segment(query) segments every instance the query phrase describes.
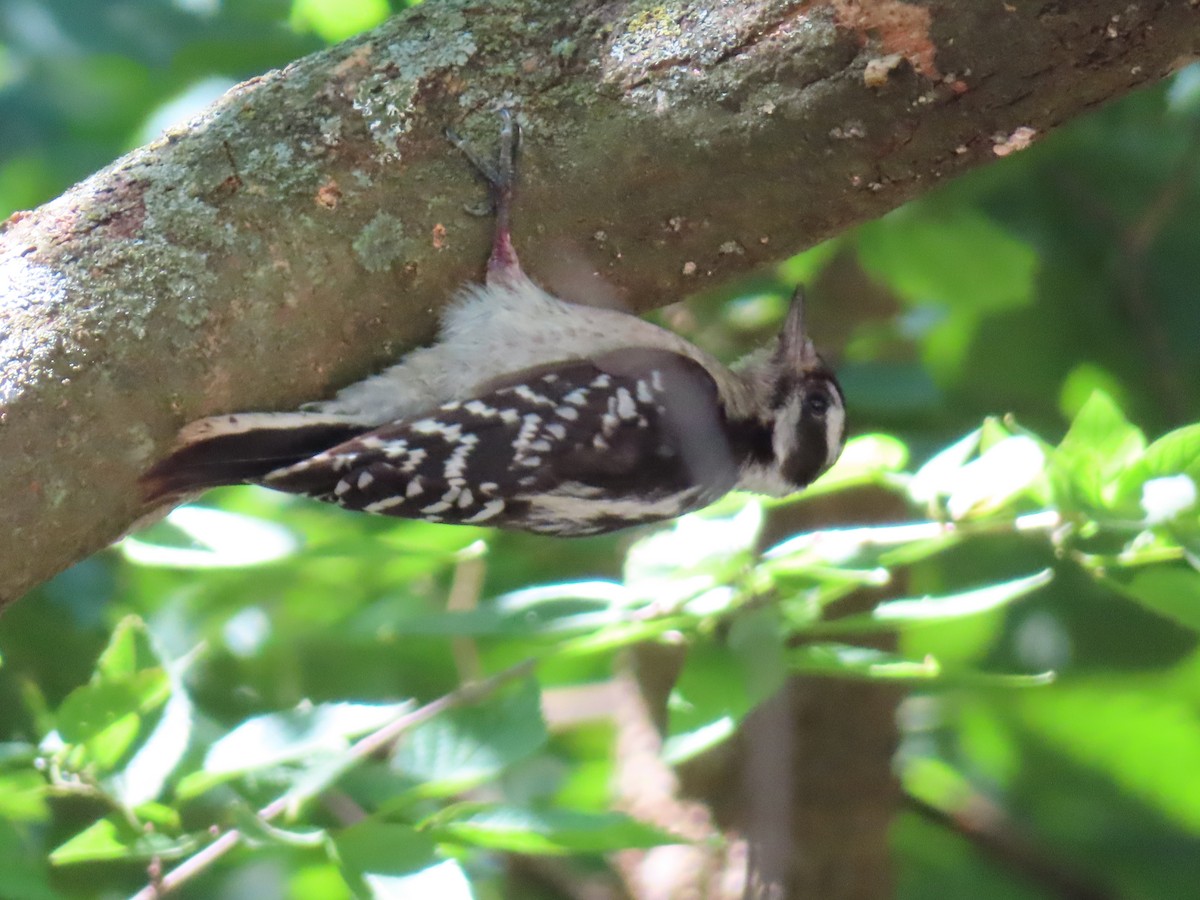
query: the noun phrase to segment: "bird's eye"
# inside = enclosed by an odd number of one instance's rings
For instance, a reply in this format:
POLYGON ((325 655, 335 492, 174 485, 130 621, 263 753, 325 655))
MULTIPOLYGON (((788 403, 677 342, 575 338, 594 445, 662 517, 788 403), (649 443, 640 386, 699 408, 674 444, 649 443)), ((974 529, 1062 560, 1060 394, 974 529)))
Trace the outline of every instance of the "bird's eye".
POLYGON ((829 409, 832 401, 828 393, 821 391, 817 391, 806 397, 804 401, 804 408, 806 412, 818 416, 823 416, 829 409))

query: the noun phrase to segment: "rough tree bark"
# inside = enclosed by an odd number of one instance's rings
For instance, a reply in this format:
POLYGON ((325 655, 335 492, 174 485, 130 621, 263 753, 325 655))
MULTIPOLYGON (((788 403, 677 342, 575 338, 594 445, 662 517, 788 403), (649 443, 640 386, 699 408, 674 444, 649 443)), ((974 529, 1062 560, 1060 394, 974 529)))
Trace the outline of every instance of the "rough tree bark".
POLYGON ((660 4, 590 0, 433 0, 356 39, 241 85, 186 127, 134 152, 37 210, 12 216, 0 235, 0 554, 0 605, 120 534, 140 513, 135 479, 187 419, 231 409, 283 408, 326 395, 432 333, 435 311, 457 284, 479 274, 488 225, 461 209, 481 191, 441 133, 450 124, 488 141, 498 104, 517 108, 528 127, 517 238, 529 269, 569 298, 596 292, 595 274, 632 309, 645 310, 784 256, 871 217, 1116 94, 1159 77, 1198 50, 1195 0, 1053 4, 1030 0, 946 3, 849 0, 691 0, 660 4))
MULTIPOLYGON (((1103 100, 1161 77, 1200 50, 1197 0, 1046 2, 1042 0, 673 0, 431 0, 374 31, 235 88, 195 122, 127 156, 38 210, 12 216, 0 231, 0 606, 118 535, 141 513, 135 480, 187 420, 225 410, 294 407, 366 374, 431 334, 437 308, 459 283, 480 274, 489 224, 463 211, 483 193, 441 134, 447 125, 490 143, 500 104, 518 110, 527 132, 516 237, 528 269, 567 298, 604 294, 641 311, 786 256, 896 206, 952 175, 993 160, 1103 100)), ((879 897, 887 892, 884 835, 894 792, 886 782, 892 699, 848 689, 776 702, 764 712, 763 752, 785 751, 777 735, 799 734, 804 751, 788 750, 799 796, 813 811, 773 865, 794 896, 879 897)))

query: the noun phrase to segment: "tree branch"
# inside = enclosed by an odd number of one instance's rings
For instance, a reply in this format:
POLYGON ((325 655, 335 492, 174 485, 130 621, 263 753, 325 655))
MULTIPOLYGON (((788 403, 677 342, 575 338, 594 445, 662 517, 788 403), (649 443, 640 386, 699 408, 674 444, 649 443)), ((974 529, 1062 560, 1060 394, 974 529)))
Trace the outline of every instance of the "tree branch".
POLYGON ((529 270, 573 300, 596 294, 597 274, 634 310, 660 305, 775 260, 894 207, 955 173, 987 160, 1022 126, 1041 133, 1112 96, 1159 77, 1198 48, 1195 2, 1100 0, 1065 8, 1027 0, 941 4, 879 0, 701 0, 648 6, 633 0, 430 0, 372 32, 241 85, 188 126, 128 155, 38 210, 11 217, 0 234, 0 568, 0 605, 120 534, 140 513, 135 478, 168 446, 182 422, 223 410, 285 408, 326 395, 431 335, 437 308, 459 283, 480 274, 488 226, 461 209, 483 194, 441 135, 447 124, 487 142, 500 104, 519 110, 528 133, 516 238, 529 270))

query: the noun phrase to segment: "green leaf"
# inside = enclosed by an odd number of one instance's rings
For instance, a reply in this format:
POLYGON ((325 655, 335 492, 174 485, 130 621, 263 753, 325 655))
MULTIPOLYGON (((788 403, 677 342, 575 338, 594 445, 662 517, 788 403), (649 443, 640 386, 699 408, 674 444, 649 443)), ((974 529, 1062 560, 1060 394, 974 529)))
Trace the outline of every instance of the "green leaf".
POLYGON ((437 898, 441 900, 474 900, 475 896, 470 883, 461 865, 455 860, 444 860, 410 875, 396 876, 368 874, 363 878, 374 900, 412 900, 416 898, 437 898))
POLYGON ((991 445, 978 457, 960 468, 952 480, 946 501, 946 509, 952 519, 956 521, 993 514, 1027 492, 1042 476, 1045 466, 1045 457, 1039 444, 1027 436, 1011 436, 991 445))
MULTIPOLYGON (((1051 455, 1051 470, 1061 497, 1060 502, 1080 505, 1086 510, 1105 510, 1117 499, 1119 482, 1123 472, 1137 461, 1146 450, 1144 434, 1131 424, 1108 395, 1096 390, 1079 412, 1063 440, 1051 455)), ((1124 503, 1121 512, 1131 514, 1130 504, 1124 503)))
POLYGON ((672 602, 664 592, 683 598, 723 582, 750 562, 764 521, 762 505, 757 499, 745 497, 731 515, 715 515, 711 512, 688 515, 677 520, 672 527, 655 532, 635 543, 628 551, 625 561, 625 584, 632 590, 655 599, 660 605, 667 606, 672 602), (685 576, 692 576, 693 580, 681 586, 685 576))
POLYGON ((501 851, 532 854, 603 853, 681 843, 683 839, 617 812, 586 812, 560 809, 540 810, 498 805, 481 809, 474 805, 463 805, 461 817, 452 808, 428 828, 441 841, 448 841, 501 851))
POLYGON ((171 692, 167 702, 150 733, 140 735, 141 744, 120 772, 114 774, 110 780, 110 787, 125 807, 139 807, 160 796, 167 780, 182 761, 189 745, 193 726, 193 706, 181 680, 177 678, 170 678, 171 692))
POLYGON ((89 862, 120 860, 174 859, 189 854, 197 848, 198 842, 192 837, 174 838, 134 828, 126 823, 119 823, 110 818, 99 820, 52 851, 49 858, 53 865, 68 865, 89 862))
POLYGON ((859 256, 866 269, 911 303, 934 302, 947 306, 992 312, 1025 306, 1032 297, 1033 279, 1039 263, 1036 250, 985 216, 968 208, 924 203, 906 205, 878 221, 864 226, 857 231, 859 256))
POLYGON ((57 718, 59 733, 65 742, 85 746, 89 761, 105 772, 117 765, 141 734, 144 715, 158 708, 170 695, 170 680, 162 670, 145 670, 125 679, 87 684, 71 692, 58 709, 57 718))
POLYGON ((645 606, 637 594, 617 582, 587 581, 545 585, 511 592, 496 598, 480 608, 461 612, 445 612, 413 617, 403 622, 404 634, 462 636, 527 636, 587 633, 627 619, 630 610, 645 606))
POLYGON ((764 610, 735 620, 727 642, 699 641, 691 647, 669 698, 669 733, 664 746, 663 757, 672 764, 682 762, 728 738, 752 709, 776 691, 786 678, 787 666, 783 632, 777 617, 764 610))
POLYGON ((894 600, 881 603, 869 612, 813 624, 812 631, 818 634, 849 634, 876 631, 902 631, 989 613, 1002 608, 1048 584, 1053 578, 1052 570, 1047 569, 1033 575, 952 595, 894 600))
POLYGON ((888 568, 910 564, 937 554, 963 540, 965 536, 962 530, 942 522, 915 522, 899 524, 824 530, 797 535, 770 549, 764 554, 766 571, 773 573, 804 571, 815 564, 874 571, 878 567, 888 568))
POLYGON ((162 668, 162 660, 154 646, 144 623, 138 617, 130 616, 118 623, 108 644, 97 661, 95 681, 120 681, 134 676, 146 670, 156 670, 162 668))
POLYGON ((981 428, 973 431, 936 454, 920 467, 908 484, 909 497, 916 504, 933 507, 952 492, 958 474, 978 450, 983 436, 981 428))
POLYGON ((933 657, 917 661, 875 649, 841 644, 812 644, 799 647, 791 653, 789 660, 793 671, 803 674, 845 677, 877 681, 898 681, 939 682, 948 684, 1005 687, 1032 687, 1045 685, 1054 681, 1051 672, 1034 675, 1014 675, 959 671, 946 672, 933 657))
POLYGON ((418 792, 423 796, 451 795, 496 778, 510 765, 535 753, 547 743, 548 735, 541 711, 539 686, 534 678, 522 680, 516 688, 489 699, 487 704, 453 710, 414 729, 400 745, 393 759, 393 767, 421 783, 418 792))
POLYGON ((380 877, 407 876, 422 871, 438 862, 434 841, 429 835, 404 825, 368 820, 350 827, 333 837, 333 842, 340 867, 348 882, 363 889, 369 878, 380 877))
POLYGON ((0 820, 7 820, 11 822, 43 822, 49 818, 49 808, 47 802, 49 789, 45 775, 31 768, 26 768, 0 774, 0 820))
POLYGON ((136 565, 186 569, 215 569, 254 566, 283 559, 296 553, 299 544, 292 532, 280 525, 260 519, 205 507, 184 506, 171 511, 165 519, 138 535, 125 538, 119 546, 125 558, 136 565))
POLYGON ((177 790, 182 797, 194 796, 221 782, 265 769, 273 770, 286 765, 315 766, 348 749, 352 739, 377 729, 412 708, 412 704, 366 704, 337 703, 302 707, 291 711, 269 714, 248 719, 211 746, 206 756, 203 770, 183 780, 177 790))
MULTIPOLYGON (((1063 683, 1050 690, 1020 694, 1009 699, 1014 717, 1035 741, 1061 754, 1088 773, 1111 782, 1115 790, 1150 807, 1194 836, 1200 836, 1200 771, 1194 763, 1200 756, 1200 722, 1195 715, 1195 696, 1180 696, 1162 689, 1162 683, 1131 684, 1128 678, 1096 678, 1084 683, 1063 683)), ((1189 681, 1195 685, 1193 670, 1189 681)))
POLYGON ((1188 477, 1194 485, 1200 485, 1200 424, 1194 424, 1168 433, 1151 444, 1140 457, 1120 475, 1117 498, 1128 506, 1143 505, 1143 490, 1146 483, 1152 480, 1182 475, 1188 477))
POLYGON ((291 26, 299 31, 313 31, 328 43, 337 43, 383 22, 391 12, 387 0, 292 0, 291 26))
POLYGON ((1109 569, 1101 581, 1155 613, 1200 633, 1200 573, 1191 567, 1180 565, 1148 565, 1148 566, 1124 569, 1109 569))
POLYGON ((1034 279, 1039 262, 1037 251, 984 215, 965 206, 927 202, 906 205, 881 219, 860 228, 857 233, 859 258, 864 268, 912 305, 935 305, 944 313, 940 318, 926 317, 924 362, 943 382, 953 377, 967 360, 969 348, 984 317, 1028 305, 1033 296, 1034 279))
POLYGON ((45 855, 35 841, 30 839, 29 831, 0 816, 0 897, 15 898, 22 900, 63 900, 64 894, 52 887, 45 855))

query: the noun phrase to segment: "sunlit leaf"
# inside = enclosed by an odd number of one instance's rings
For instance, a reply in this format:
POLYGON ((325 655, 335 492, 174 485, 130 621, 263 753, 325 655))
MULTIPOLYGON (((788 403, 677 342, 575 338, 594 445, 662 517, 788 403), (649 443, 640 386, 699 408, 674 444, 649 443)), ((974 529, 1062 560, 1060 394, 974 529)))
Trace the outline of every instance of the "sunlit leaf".
POLYGON ((336 43, 377 25, 384 21, 391 12, 387 0, 292 0, 291 24, 298 30, 312 30, 329 43, 336 43))
POLYGON ((50 811, 47 803, 49 792, 46 777, 32 768, 0 773, 0 820, 7 820, 11 822, 41 822, 47 819, 50 811))
POLYGON ((393 876, 368 873, 363 876, 373 900, 410 900, 414 898, 435 897, 439 900, 474 900, 475 895, 462 867, 456 860, 444 860, 410 875, 393 876))
POLYGON ((1148 481, 1181 476, 1191 481, 1194 501, 1195 486, 1200 483, 1200 423, 1172 431, 1152 443, 1141 456, 1119 474, 1119 484, 1116 492, 1119 499, 1128 504, 1139 503, 1145 508, 1144 489, 1148 481))
POLYGON ((959 472, 978 450, 982 435, 982 429, 978 428, 936 454, 920 467, 908 484, 908 494, 915 504, 932 505, 952 492, 959 472))
POLYGON ((1048 584, 1054 575, 1050 569, 1034 575, 955 594, 942 596, 894 600, 878 604, 870 612, 838 618, 811 626, 814 632, 822 634, 848 634, 881 630, 900 631, 988 613, 1002 608, 1048 584))
POLYGON ((655 585, 678 580, 681 576, 689 574, 718 578, 734 566, 744 565, 757 541, 763 522, 762 504, 748 498, 734 514, 726 516, 695 514, 682 517, 670 528, 655 532, 637 542, 627 553, 625 563, 625 583, 632 589, 640 591, 653 590, 655 585))
POLYGON ((1095 391, 1079 412, 1063 440, 1051 456, 1052 469, 1064 501, 1073 501, 1093 510, 1105 509, 1118 493, 1118 480, 1124 470, 1136 463, 1146 449, 1145 438, 1141 431, 1129 423, 1122 412, 1106 394, 1095 391))
POLYGON ((130 615, 117 624, 106 647, 101 653, 90 681, 68 694, 54 715, 57 736, 70 744, 88 744, 89 763, 104 769, 112 767, 138 737, 145 716, 159 708, 170 696, 171 682, 151 641, 144 622, 130 615))
POLYGON ((183 506, 171 511, 164 521, 134 537, 127 537, 119 546, 128 561, 141 565, 191 569, 230 568, 257 565, 282 559, 292 555, 298 548, 298 541, 290 531, 280 525, 263 520, 203 507, 183 506), (151 537, 160 537, 157 543, 151 537))
POLYGON ((958 520, 993 513, 1030 488, 1043 474, 1045 458, 1039 445, 1032 439, 1022 436, 1012 436, 989 447, 977 458, 958 469, 951 481, 946 502, 947 511, 952 519, 958 520))
POLYGON ((111 788, 122 803, 128 807, 140 806, 160 796, 166 782, 181 762, 190 743, 193 721, 193 706, 180 679, 171 678, 172 691, 157 722, 122 770, 111 778, 111 788))

